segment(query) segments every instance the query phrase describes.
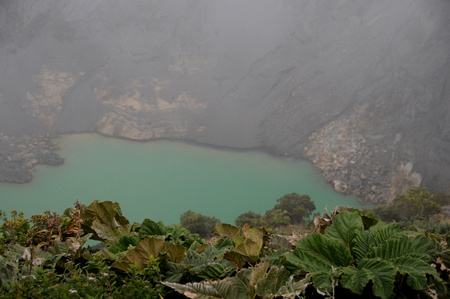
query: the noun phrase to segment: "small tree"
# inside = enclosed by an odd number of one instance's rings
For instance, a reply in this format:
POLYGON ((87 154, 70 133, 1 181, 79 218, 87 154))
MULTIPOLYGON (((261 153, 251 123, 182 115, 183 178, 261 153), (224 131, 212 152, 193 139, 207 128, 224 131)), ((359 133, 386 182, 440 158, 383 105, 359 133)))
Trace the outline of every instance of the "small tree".
POLYGON ((254 227, 264 226, 261 214, 256 213, 250 210, 249 211, 240 215, 236 218, 235 223, 238 226, 243 226, 247 223, 254 227))
POLYGON ((276 204, 272 210, 280 210, 286 215, 290 218, 289 224, 298 224, 304 222, 305 219, 309 218, 311 214, 316 208, 315 204, 308 195, 300 195, 296 193, 289 193, 278 199, 276 204))
POLYGON ((262 218, 263 223, 264 223, 269 227, 287 226, 288 225, 292 223, 292 221, 289 212, 285 210, 272 208, 274 209, 272 209, 267 211, 266 212, 262 218))
POLYGON ((426 188, 413 187, 409 190, 408 194, 404 195, 399 195, 394 199, 393 204, 398 207, 399 213, 402 218, 408 220, 412 220, 416 218, 427 218, 432 215, 442 212, 442 207, 437 203, 433 200, 430 194, 426 188))
POLYGON ((221 222, 220 220, 214 217, 205 216, 200 213, 196 213, 190 210, 184 212, 180 217, 180 224, 185 228, 191 233, 195 233, 199 234, 203 238, 211 237, 211 233, 215 226, 221 222))
POLYGON ((441 196, 438 197, 430 195, 427 188, 414 187, 409 190, 408 194, 401 194, 396 196, 391 205, 380 205, 374 209, 375 214, 383 220, 386 221, 392 221, 422 219, 426 219, 433 215, 442 212, 442 207, 436 199, 443 201, 446 199, 441 196))

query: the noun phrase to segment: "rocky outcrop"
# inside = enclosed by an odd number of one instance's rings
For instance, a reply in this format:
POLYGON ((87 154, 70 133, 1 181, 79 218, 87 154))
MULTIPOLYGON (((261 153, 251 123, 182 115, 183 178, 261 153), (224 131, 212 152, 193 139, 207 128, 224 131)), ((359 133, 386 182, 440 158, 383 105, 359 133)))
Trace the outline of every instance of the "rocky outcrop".
POLYGON ((195 116, 204 111, 206 104, 200 102, 196 99, 191 97, 185 92, 177 96, 170 102, 161 98, 162 92, 169 87, 168 82, 161 81, 155 78, 150 82, 144 82, 153 86, 153 93, 148 96, 142 95, 140 91, 144 83, 137 80, 130 83, 123 94, 115 94, 111 88, 104 88, 101 90, 96 90, 97 99, 102 102, 105 110, 101 118, 96 122, 96 131, 105 135, 125 138, 137 140, 147 140, 155 138, 185 138, 201 132, 204 128, 200 126, 194 126, 190 125, 188 119, 174 116, 178 113, 185 115, 190 114, 195 116))
POLYGON ((37 75, 33 76, 33 80, 39 88, 36 92, 27 92, 25 97, 29 100, 21 106, 28 113, 42 122, 47 128, 52 129, 55 122, 59 118, 63 103, 62 98, 63 94, 73 85, 77 77, 69 73, 63 72, 51 71, 44 65, 41 72, 37 75))
MULTIPOLYGON (((450 179, 450 125, 450 3, 445 0, 399 0, 271 1, 267 0, 193 1, 148 1, 137 3, 117 1, 16 0, 1 2, 0 9, 0 131, 6 136, 42 136, 47 133, 95 132, 106 135, 139 140, 159 138, 179 138, 210 144, 242 148, 261 147, 278 154, 310 159, 337 191, 355 194, 365 201, 377 203, 390 201, 394 195, 416 185, 428 186, 432 192, 448 192, 450 179)), ((2 150, 3 164, 10 158, 18 165, 29 163, 12 157, 13 151, 2 150)), ((15 176, 11 172, 3 178, 15 176)))
POLYGON ((335 190, 342 193, 351 194, 364 198, 370 203, 390 202, 398 194, 407 192, 409 188, 420 185, 423 177, 418 173, 413 171, 413 162, 409 161, 399 165, 396 158, 398 142, 403 138, 400 133, 396 133, 393 140, 380 149, 378 140, 386 136, 363 136, 361 131, 369 125, 366 117, 368 105, 355 107, 351 114, 340 117, 310 135, 308 144, 305 148, 306 155, 324 175, 325 179, 334 186, 335 190), (376 152, 373 150, 378 147, 376 152))
POLYGON ((48 135, 34 135, 8 136, 0 132, 0 182, 19 183, 26 183, 32 181, 32 170, 34 166, 38 164, 53 165, 59 165, 63 163, 63 159, 55 152, 58 148, 54 140, 54 136, 48 135))

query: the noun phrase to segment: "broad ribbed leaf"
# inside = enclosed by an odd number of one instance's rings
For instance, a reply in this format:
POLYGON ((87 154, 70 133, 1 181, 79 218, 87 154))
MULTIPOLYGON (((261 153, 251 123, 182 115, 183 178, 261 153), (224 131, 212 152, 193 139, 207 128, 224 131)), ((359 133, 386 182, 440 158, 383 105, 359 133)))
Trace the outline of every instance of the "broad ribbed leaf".
POLYGON ((416 290, 422 290, 426 288, 427 284, 427 279, 426 274, 434 276, 435 280, 440 281, 438 274, 434 268, 426 262, 422 260, 417 258, 413 258, 406 256, 407 257, 402 257, 391 260, 392 264, 397 267, 398 272, 403 275, 408 275, 407 284, 412 288, 416 290))
POLYGON ((375 247, 385 243, 388 240, 393 238, 397 238, 397 237, 401 231, 400 230, 400 225, 396 223, 388 224, 380 223, 375 226, 368 231, 374 234, 373 235, 371 243, 370 242, 371 247, 375 247))
POLYGON ((166 248, 163 240, 152 237, 148 237, 148 238, 141 240, 137 246, 133 249, 127 252, 127 253, 123 259, 115 262, 112 266, 127 272, 130 271, 130 265, 134 265, 141 271, 150 261, 158 258, 159 254, 162 250, 166 248))
POLYGON ((396 224, 392 224, 388 225, 382 222, 379 222, 368 230, 358 233, 355 237, 355 241, 352 248, 352 252, 355 258, 357 263, 362 259, 366 257, 372 247, 379 246, 388 240, 388 239, 398 237, 400 232, 399 226, 396 224))
POLYGON ((250 224, 245 224, 242 228, 242 232, 245 238, 247 239, 251 239, 255 242, 261 242, 264 244, 269 238, 269 234, 265 228, 257 227, 251 227, 250 224))
MULTIPOLYGON (((226 247, 221 248, 217 248, 214 246, 209 245, 201 251, 200 252, 199 254, 203 257, 209 260, 217 259, 222 259, 224 253, 230 250, 226 247)), ((198 252, 198 250, 195 251, 198 252)))
POLYGON ((266 297, 271 298, 275 295, 282 295, 283 292, 288 292, 286 286, 289 282, 290 274, 284 267, 279 268, 277 267, 271 267, 269 271, 265 276, 257 281, 256 287, 256 291, 257 295, 264 298, 266 297), (285 288, 282 290, 283 286, 285 288))
POLYGON ((222 223, 217 225, 216 226, 213 232, 223 238, 224 237, 226 237, 234 241, 234 239, 240 235, 240 228, 229 224, 222 223))
POLYGON ((120 236, 125 235, 130 233, 131 226, 129 222, 122 214, 119 204, 115 201, 114 203, 109 201, 101 202, 95 200, 85 209, 81 215, 83 222, 83 230, 87 233, 94 233, 93 239, 96 240, 104 241, 108 244, 112 244, 118 242, 120 236))
POLYGON ((235 299, 248 299, 247 290, 246 286, 242 284, 240 280, 235 277, 231 278, 228 278, 224 280, 211 282, 207 281, 200 283, 191 283, 183 284, 166 282, 162 282, 162 284, 171 288, 179 292, 179 293, 187 295, 195 294, 198 295, 194 297, 190 296, 188 298, 212 298, 235 299))
POLYGON ((346 267, 342 269, 343 273, 341 280, 341 286, 349 289, 353 292, 357 294, 362 295, 364 289, 369 282, 376 279, 376 275, 370 270, 365 268, 359 269, 352 267, 346 267))
POLYGON ((382 258, 386 260, 393 259, 405 256, 417 258, 429 263, 432 259, 432 255, 434 255, 434 245, 430 242, 423 236, 414 236, 412 237, 400 236, 395 239, 390 239, 380 246, 376 247, 372 247, 366 257, 378 257, 382 258))
POLYGON ((266 257, 261 258, 261 262, 266 262, 266 261, 270 263, 270 266, 276 266, 280 267, 282 265, 281 262, 280 257, 289 251, 289 250, 285 248, 281 248, 274 253, 269 255, 264 256, 266 257))
POLYGON ((348 266, 353 263, 353 259, 349 250, 343 242, 333 238, 320 234, 309 234, 308 236, 298 241, 296 249, 293 252, 281 257, 283 265, 290 271, 304 270, 310 272, 327 271, 334 267, 343 267, 348 266))
POLYGON ((228 251, 224 254, 223 258, 229 261, 238 269, 242 269, 246 263, 247 260, 246 259, 243 255, 234 251, 228 251))
POLYGON ((264 239, 266 235, 263 229, 257 228, 251 228, 244 226, 243 231, 245 239, 242 243, 236 246, 235 251, 240 254, 243 255, 246 260, 247 261, 252 264, 256 263, 259 259, 260 252, 262 248, 264 243, 264 239))
POLYGON ((115 254, 121 252, 127 251, 128 250, 130 246, 135 246, 139 243, 140 239, 137 237, 129 235, 123 235, 125 236, 120 236, 118 243, 116 243, 108 247, 107 250, 115 254))
POLYGON ((196 276, 200 278, 208 280, 224 278, 229 276, 235 272, 235 268, 230 261, 223 260, 223 261, 210 262, 206 264, 194 267, 189 272, 192 276, 196 276))
MULTIPOLYGON (((233 251, 229 251, 224 254, 223 258, 228 260, 232 262, 236 267, 236 268, 240 269, 244 266, 246 262, 250 263, 252 265, 256 264, 259 260, 261 250, 263 247, 264 243, 268 237, 268 234, 266 230, 261 228, 250 228, 250 226, 246 224, 242 229, 243 235, 237 235, 235 231, 233 231, 234 237, 233 241, 235 244, 235 248, 233 251)), ((229 228, 233 230, 232 226, 220 224, 215 227, 218 228, 229 228)))
POLYGON ((331 273, 331 269, 327 270, 329 271, 319 271, 310 273, 309 277, 310 275, 313 284, 316 289, 322 292, 324 292, 331 293, 333 285, 337 285, 338 282, 336 277, 334 277, 332 271, 331 273))
POLYGON ((397 268, 391 264, 393 263, 376 258, 378 259, 362 259, 357 268, 347 267, 342 269, 343 273, 341 280, 341 285, 358 294, 362 294, 364 287, 372 280, 372 289, 374 295, 383 298, 389 298, 393 293, 395 277, 397 272, 397 268))
POLYGON ((292 245, 289 240, 288 237, 289 236, 284 235, 272 234, 270 237, 269 244, 267 245, 268 247, 273 249, 290 248, 292 247, 292 245))
POLYGON ((251 273, 248 278, 249 280, 248 289, 248 293, 250 296, 250 298, 254 298, 256 295, 256 287, 259 280, 265 277, 267 271, 269 267, 269 263, 267 261, 266 263, 262 263, 252 268, 251 269, 251 273))
POLYGON ((142 238, 149 236, 157 236, 166 235, 167 231, 165 227, 162 222, 157 223, 149 219, 145 219, 140 227, 139 232, 139 236, 142 238))
POLYGON ((188 271, 189 270, 186 265, 178 263, 169 263, 171 262, 167 263, 167 269, 165 281, 167 282, 178 283, 182 278, 188 271))
POLYGON ((232 240, 231 240, 227 238, 220 240, 216 245, 215 243, 214 247, 220 250, 224 249, 231 250, 235 248, 235 245, 232 240))
POLYGON ((177 282, 185 275, 192 277, 196 277, 209 280, 214 279, 218 279, 227 277, 235 273, 235 266, 228 260, 217 259, 216 255, 222 252, 210 246, 200 253, 193 250, 188 250, 185 257, 181 262, 176 264, 172 263, 169 263, 170 266, 167 275, 166 281, 177 282))
POLYGON ((359 214, 355 212, 344 211, 335 217, 331 226, 327 228, 325 233, 327 236, 335 238, 342 241, 346 246, 350 251, 352 246, 355 241, 356 234, 360 234, 364 231, 364 227, 363 223, 359 214))
MULTIPOLYGON (((282 296, 282 298, 301 298, 301 296, 300 296, 304 291, 310 284, 306 278, 302 280, 294 280, 294 276, 290 276, 289 279, 284 286, 283 286, 278 290, 276 295, 282 296)), ((277 298, 279 297, 274 297, 277 298)))
POLYGON ((167 251, 169 258, 170 261, 176 263, 178 263, 182 261, 186 256, 186 251, 185 247, 182 246, 177 244, 165 244, 165 248, 167 251))

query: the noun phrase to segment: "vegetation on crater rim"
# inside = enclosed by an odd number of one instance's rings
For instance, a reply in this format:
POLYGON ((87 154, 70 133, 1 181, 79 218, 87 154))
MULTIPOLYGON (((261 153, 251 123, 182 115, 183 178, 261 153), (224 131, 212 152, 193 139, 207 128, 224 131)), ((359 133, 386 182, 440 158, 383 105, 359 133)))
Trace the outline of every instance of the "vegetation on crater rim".
MULTIPOLYGON (((308 226, 304 223, 312 211, 309 196, 288 193, 278 200, 274 208, 261 217, 251 211, 245 214, 251 220, 269 219, 268 228, 253 226, 248 223, 237 226, 219 223, 215 225, 212 238, 206 240, 179 224, 168 225, 148 219, 132 224, 123 216, 118 203, 95 201, 88 206, 77 203, 60 215, 49 211, 27 219, 20 213, 13 211, 9 220, 3 211, 3 223, 0 230, 0 295, 7 298, 29 297, 88 298, 119 297, 168 298, 360 298, 412 298, 435 298, 449 296, 447 291, 450 257, 447 245, 450 234, 445 223, 419 222, 386 223, 374 217, 373 213, 342 207, 315 217, 315 233, 307 233, 308 226), (281 235, 275 228, 302 223, 305 231, 281 235), (269 217, 277 210, 291 222, 278 222, 269 217), (97 245, 87 244, 88 240, 98 240, 97 245), (300 210, 298 201, 302 201, 304 205, 300 210), (296 203, 293 207, 287 203, 296 203)), ((405 198, 411 197, 415 194, 424 195, 426 190, 414 189, 405 198)), ((184 215, 201 220, 200 214, 188 210, 184 215)), ((436 201, 439 206, 447 202, 442 196, 436 201)), ((237 217, 243 222, 245 217, 237 217)))

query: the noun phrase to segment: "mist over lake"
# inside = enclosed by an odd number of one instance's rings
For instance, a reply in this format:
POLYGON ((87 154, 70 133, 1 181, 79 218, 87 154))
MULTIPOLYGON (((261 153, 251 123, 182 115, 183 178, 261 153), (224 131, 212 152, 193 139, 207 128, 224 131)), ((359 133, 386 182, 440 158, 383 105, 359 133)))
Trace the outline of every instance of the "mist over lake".
POLYGON ((27 216, 43 212, 48 209, 61 213, 78 199, 82 203, 88 205, 94 200, 119 202, 124 215, 132 222, 149 218, 156 221, 161 220, 166 224, 179 223, 179 217, 183 212, 190 210, 219 218, 222 222, 233 223, 237 216, 250 210, 261 214, 274 206, 277 199, 288 193, 309 194, 316 205, 317 211, 322 212, 327 205, 330 209, 337 205, 361 206, 354 197, 342 195, 326 184, 318 171, 306 160, 276 157, 261 151, 251 150, 234 150, 202 146, 178 141, 158 140, 147 142, 136 142, 104 137, 94 134, 66 135, 58 141, 61 149, 58 153, 66 160, 62 166, 39 166, 34 173, 33 182, 26 184, 0 184, 0 209, 8 212, 12 210, 24 211, 27 216))

